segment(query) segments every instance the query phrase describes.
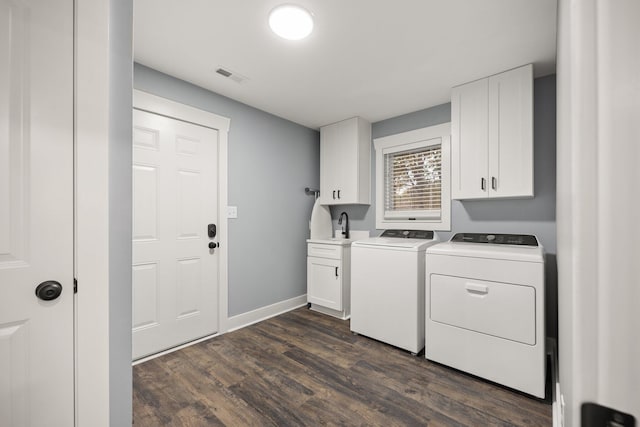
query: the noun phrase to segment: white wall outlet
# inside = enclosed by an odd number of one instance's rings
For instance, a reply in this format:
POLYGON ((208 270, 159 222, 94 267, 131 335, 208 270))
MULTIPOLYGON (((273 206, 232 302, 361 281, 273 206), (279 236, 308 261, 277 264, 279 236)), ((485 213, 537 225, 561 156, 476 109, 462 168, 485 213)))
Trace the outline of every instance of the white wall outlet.
POLYGON ((238 214, 237 206, 227 206, 227 217, 230 218, 237 218, 238 214))

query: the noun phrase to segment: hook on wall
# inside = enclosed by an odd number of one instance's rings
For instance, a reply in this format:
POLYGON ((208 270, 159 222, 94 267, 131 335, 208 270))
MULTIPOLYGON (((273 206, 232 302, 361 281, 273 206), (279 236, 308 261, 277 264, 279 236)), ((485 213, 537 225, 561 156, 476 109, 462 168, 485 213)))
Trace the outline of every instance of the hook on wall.
POLYGON ((315 197, 316 200, 319 196, 320 190, 307 187, 305 189, 305 194, 309 195, 313 194, 315 197))

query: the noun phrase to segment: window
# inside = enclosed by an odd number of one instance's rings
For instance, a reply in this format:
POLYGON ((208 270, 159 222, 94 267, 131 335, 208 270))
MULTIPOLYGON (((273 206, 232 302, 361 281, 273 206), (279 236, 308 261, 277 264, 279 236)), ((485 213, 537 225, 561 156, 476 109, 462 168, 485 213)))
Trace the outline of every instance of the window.
POLYGON ((374 140, 376 152, 376 229, 405 229, 450 230, 450 202, 449 139, 450 125, 447 123, 374 140))
POLYGON ((396 218, 415 217, 428 218, 439 217, 441 205, 441 145, 438 144, 407 151, 388 152, 384 155, 385 173, 385 180, 384 199, 385 205, 384 218, 396 218))

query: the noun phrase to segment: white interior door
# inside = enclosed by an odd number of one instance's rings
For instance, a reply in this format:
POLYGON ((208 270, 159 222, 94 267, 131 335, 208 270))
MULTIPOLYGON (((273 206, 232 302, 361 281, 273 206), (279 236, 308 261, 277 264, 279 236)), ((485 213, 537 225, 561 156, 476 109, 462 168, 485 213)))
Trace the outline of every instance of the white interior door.
MULTIPOLYGON (((74 426, 73 274, 73 0, 0 0, 0 293, 0 426, 74 426), (39 283, 55 280, 63 289, 56 299, 45 300, 37 298, 35 290, 39 283)), ((56 296, 56 285, 50 283, 48 289, 43 289, 41 296, 45 298, 56 296)))
POLYGON ((208 224, 218 224, 218 131, 143 111, 134 110, 133 165, 133 357, 137 359, 218 332, 218 257, 215 250, 208 246, 218 240, 208 236, 208 224))

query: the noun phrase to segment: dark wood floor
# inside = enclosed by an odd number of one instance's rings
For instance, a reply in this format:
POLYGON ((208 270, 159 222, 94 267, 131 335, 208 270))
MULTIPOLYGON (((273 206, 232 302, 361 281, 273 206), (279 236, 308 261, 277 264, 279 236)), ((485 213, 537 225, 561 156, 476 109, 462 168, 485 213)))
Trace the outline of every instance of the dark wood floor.
POLYGON ((302 308, 231 333, 226 334, 135 366, 133 370, 134 382, 134 423, 135 427, 168 425, 179 426, 308 426, 331 425, 360 426, 551 426, 551 405, 412 355, 406 352, 350 332, 349 323, 302 308))

